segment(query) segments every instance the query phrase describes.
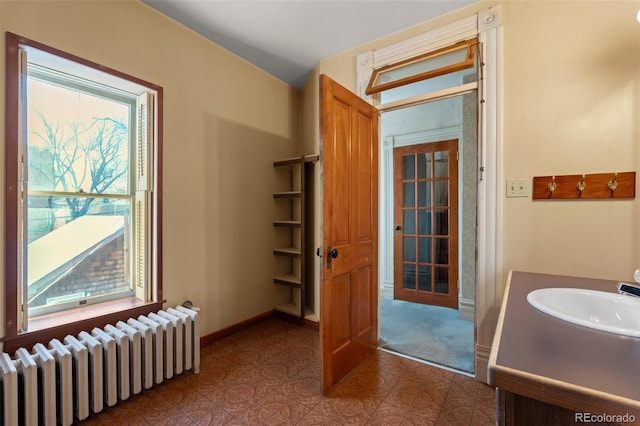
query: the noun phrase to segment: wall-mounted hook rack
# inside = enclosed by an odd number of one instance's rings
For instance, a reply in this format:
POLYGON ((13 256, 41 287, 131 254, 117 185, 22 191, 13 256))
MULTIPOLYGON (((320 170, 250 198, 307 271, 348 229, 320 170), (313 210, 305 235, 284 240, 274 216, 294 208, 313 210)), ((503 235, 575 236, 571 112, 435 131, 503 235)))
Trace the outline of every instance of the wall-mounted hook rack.
POLYGON ((533 199, 624 199, 635 198, 636 172, 615 172, 613 173, 581 174, 569 175, 539 176, 533 178, 533 199))

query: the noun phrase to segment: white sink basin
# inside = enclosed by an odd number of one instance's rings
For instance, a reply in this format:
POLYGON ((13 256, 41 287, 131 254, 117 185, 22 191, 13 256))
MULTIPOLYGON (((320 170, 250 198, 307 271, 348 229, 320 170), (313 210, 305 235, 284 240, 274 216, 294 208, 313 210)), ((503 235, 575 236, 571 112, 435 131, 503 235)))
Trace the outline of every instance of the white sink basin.
POLYGON ((569 288, 546 288, 530 292, 527 296, 527 301, 535 308, 542 312, 562 320, 594 329, 627 336, 640 337, 640 298, 612 293, 592 290, 569 288))

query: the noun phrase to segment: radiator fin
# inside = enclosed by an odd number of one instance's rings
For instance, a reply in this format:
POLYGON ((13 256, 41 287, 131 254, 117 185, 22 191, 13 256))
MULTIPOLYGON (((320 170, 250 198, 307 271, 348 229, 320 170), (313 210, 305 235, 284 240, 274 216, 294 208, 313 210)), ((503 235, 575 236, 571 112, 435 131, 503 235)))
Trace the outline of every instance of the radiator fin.
POLYGON ((49 350, 43 344, 37 344, 33 347, 34 353, 33 357, 38 367, 38 398, 39 408, 38 415, 44 425, 50 425, 55 426, 56 422, 56 394, 55 390, 56 384, 56 370, 55 359, 49 350))
POLYGON ((54 339, 49 342, 49 347, 56 361, 57 369, 57 384, 56 388, 57 402, 57 408, 58 418, 63 425, 70 425, 73 421, 73 387, 72 354, 58 339, 54 339))
POLYGON ((18 424, 18 373, 15 364, 11 359, 8 354, 2 353, 0 356, 0 370, 2 382, 2 416, 5 425, 11 425, 18 424))
POLYGON ((174 326, 171 321, 155 313, 150 313, 148 317, 162 326, 163 330, 163 344, 165 348, 164 359, 165 378, 169 379, 173 377, 174 369, 174 326))
POLYGON ((104 387, 103 392, 105 402, 107 406, 112 406, 116 404, 118 396, 118 386, 117 349, 116 340, 99 328, 94 328, 92 331, 92 336, 94 337, 101 343, 103 352, 103 383, 104 387))

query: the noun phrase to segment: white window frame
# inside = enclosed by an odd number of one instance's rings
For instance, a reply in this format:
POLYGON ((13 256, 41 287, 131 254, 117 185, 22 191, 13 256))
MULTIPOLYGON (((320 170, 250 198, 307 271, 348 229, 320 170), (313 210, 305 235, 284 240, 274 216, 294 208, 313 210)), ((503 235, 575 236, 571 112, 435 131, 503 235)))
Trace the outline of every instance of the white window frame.
MULTIPOLYGON (((92 96, 102 97, 109 100, 129 105, 130 109, 129 118, 129 150, 132 158, 129 162, 129 169, 128 178, 132 183, 135 176, 135 147, 138 142, 136 138, 138 133, 136 129, 139 124, 137 117, 138 99, 136 95, 95 83, 75 74, 67 74, 68 68, 60 69, 53 69, 27 60, 27 78, 39 80, 47 84, 56 85, 86 93, 92 96)), ((29 195, 60 197, 68 196, 75 197, 93 196, 97 199, 104 198, 116 198, 129 200, 132 211, 135 205, 135 191, 136 185, 130 185, 131 188, 127 194, 109 194, 63 193, 59 191, 28 191, 29 195)), ((24 316, 22 329, 26 328, 27 319, 74 308, 79 306, 78 300, 70 302, 64 302, 49 306, 30 308, 27 302, 23 304, 24 316)), ((86 306, 93 304, 130 296, 135 289, 135 283, 132 276, 127 277, 131 290, 126 292, 112 293, 108 295, 90 297, 86 306)), ((25 225, 28 212, 22 222, 23 233, 22 245, 24 249, 19 251, 24 256, 28 256, 28 226, 25 225)), ((27 279, 26 267, 22 284, 23 300, 28 292, 27 279)), ((21 143, 27 165, 30 160, 28 153, 27 140, 21 143)), ((145 300, 144 294, 134 294, 140 299, 145 300)), ((26 173, 28 166, 22 168, 22 173, 26 173)), ((44 52, 33 56, 45 56, 44 52)), ((25 212, 29 209, 25 206, 21 211, 25 212)), ((131 258, 131 266, 136 261, 131 258)), ((131 235, 124 235, 130 240, 131 235)), ((27 263, 23 261, 23 267, 27 263)), ((28 199, 24 196, 23 201, 28 199)), ((28 52, 25 56, 29 58, 28 52)))
MULTIPOLYGON (((22 62, 26 62, 26 70, 22 70, 24 76, 20 79, 37 75, 42 81, 75 90, 81 90, 91 94, 109 93, 109 99, 122 98, 130 99, 127 103, 133 108, 130 114, 130 142, 129 173, 130 187, 126 198, 130 200, 132 234, 124 236, 130 243, 129 265, 133 269, 130 277, 131 289, 135 297, 143 301, 148 301, 151 286, 147 279, 150 275, 150 265, 148 261, 150 246, 150 239, 147 233, 151 217, 151 195, 154 184, 152 171, 153 157, 153 110, 148 108, 153 101, 155 94, 145 87, 98 70, 89 68, 78 63, 31 47, 22 47, 20 53, 22 62)), ((28 285, 27 255, 28 257, 27 195, 26 191, 28 179, 27 130, 26 125, 20 142, 21 156, 23 164, 19 171, 19 180, 23 182, 22 193, 21 223, 22 227, 19 254, 22 267, 21 280, 22 318, 20 330, 28 330, 28 319, 50 313, 60 312, 82 306, 78 301, 62 303, 49 307, 39 307, 34 309, 35 314, 31 314, 27 300, 28 285)), ((85 299, 86 306, 106 301, 130 297, 128 293, 85 299)), ((27 109, 26 93, 20 96, 24 101, 20 108, 27 109)), ((62 194, 72 196, 87 196, 79 192, 62 194)), ((22 111, 20 115, 25 116, 27 111, 22 111)))

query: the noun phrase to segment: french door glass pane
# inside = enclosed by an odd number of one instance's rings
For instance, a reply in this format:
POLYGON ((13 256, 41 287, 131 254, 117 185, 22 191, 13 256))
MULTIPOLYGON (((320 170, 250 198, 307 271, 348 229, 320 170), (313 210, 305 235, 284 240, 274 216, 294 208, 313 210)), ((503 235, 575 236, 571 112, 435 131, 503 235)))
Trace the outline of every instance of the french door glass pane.
POLYGON ((421 179, 432 178, 432 166, 431 168, 432 160, 432 155, 430 151, 426 153, 422 153, 418 155, 418 178, 421 179))
POLYGON ((418 244, 418 261, 424 263, 432 263, 432 239, 428 238, 420 237, 418 244))
POLYGON ((443 265, 447 265, 449 263, 448 242, 448 238, 435 238, 435 263, 443 265))
POLYGON ((403 156, 404 170, 404 179, 415 179, 415 156, 413 155, 406 155, 408 156, 403 156))
POLYGON ((435 235, 448 235, 448 209, 446 210, 436 210, 434 217, 435 222, 434 227, 435 231, 435 235))
POLYGON ((434 181, 434 200, 433 205, 438 207, 441 206, 448 206, 449 202, 448 191, 448 180, 441 181, 434 181))
POLYGON ((404 200, 403 198, 404 203, 403 206, 406 207, 415 207, 415 183, 413 182, 403 183, 404 193, 404 200))
POLYGON ((403 264, 403 287, 406 289, 416 289, 416 268, 414 264, 403 264))
POLYGON ((435 293, 448 294, 449 292, 449 269, 442 267, 434 267, 435 279, 435 293))
POLYGON ((431 203, 431 181, 419 181, 418 184, 418 207, 429 207, 431 203))
POLYGON ((403 257, 403 261, 412 262, 416 262, 416 237, 404 237, 403 257))
POLYGON ((428 265, 419 265, 418 269, 419 273, 418 280, 418 290, 423 291, 432 291, 432 267, 428 265))
POLYGON ((415 210, 411 209, 412 210, 404 210, 403 213, 404 216, 403 223, 404 234, 408 234, 412 235, 415 234, 416 229, 415 222, 415 210))
POLYGON ((436 151, 434 154, 434 175, 436 178, 449 177, 449 160, 448 151, 436 151))
POLYGON ((420 235, 431 235, 432 233, 431 226, 431 222, 432 210, 418 210, 418 230, 420 235))

